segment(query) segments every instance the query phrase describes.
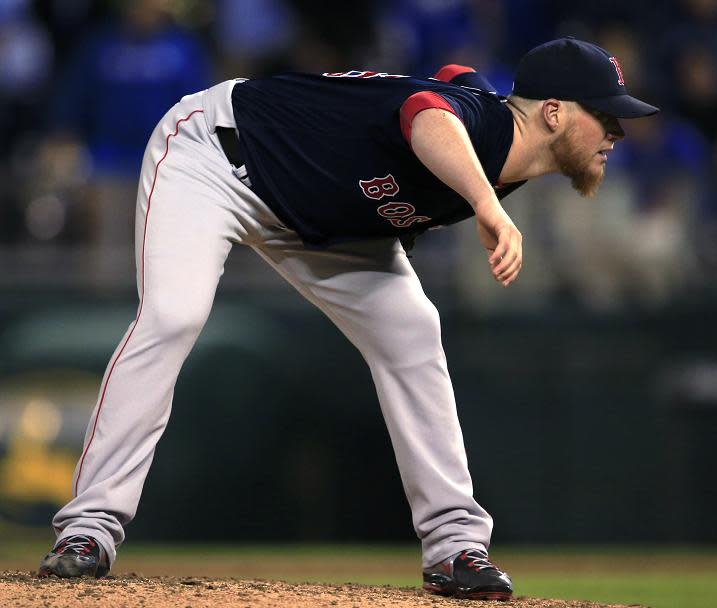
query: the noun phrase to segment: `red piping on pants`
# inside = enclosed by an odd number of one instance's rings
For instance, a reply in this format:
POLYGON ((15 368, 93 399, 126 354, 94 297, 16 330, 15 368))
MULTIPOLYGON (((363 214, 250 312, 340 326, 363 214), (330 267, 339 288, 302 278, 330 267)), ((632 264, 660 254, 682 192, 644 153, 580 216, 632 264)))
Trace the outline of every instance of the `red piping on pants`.
POLYGON ((156 166, 151 190, 148 199, 147 214, 146 212, 142 247, 141 282, 142 288, 139 309, 133 327, 112 364, 103 388, 90 439, 82 455, 80 462, 79 469, 75 483, 74 496, 78 495, 78 487, 85 459, 94 438, 100 413, 102 409, 108 384, 115 366, 125 349, 136 328, 141 315, 144 300, 145 286, 145 248, 148 223, 151 206, 151 202, 155 187, 160 164, 164 161, 168 154, 170 138, 176 136, 179 131, 179 125, 188 120, 196 113, 203 113, 203 110, 194 110, 187 116, 177 121, 174 132, 166 137, 166 147, 164 155, 158 162, 156 166))

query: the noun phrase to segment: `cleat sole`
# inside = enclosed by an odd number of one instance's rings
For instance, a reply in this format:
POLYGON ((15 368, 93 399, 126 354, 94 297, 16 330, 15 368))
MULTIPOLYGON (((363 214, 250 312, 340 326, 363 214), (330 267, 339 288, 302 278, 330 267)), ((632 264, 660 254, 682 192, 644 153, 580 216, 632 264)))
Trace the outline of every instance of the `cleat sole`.
POLYGON ((458 588, 457 590, 451 583, 443 585, 436 583, 424 582, 422 588, 426 592, 446 597, 454 597, 460 599, 487 600, 494 601, 510 601, 512 598, 512 591, 483 591, 473 592, 458 588))
POLYGON ((458 592, 454 597, 465 599, 500 601, 510 601, 512 598, 512 592, 488 592, 466 593, 462 593, 458 592))

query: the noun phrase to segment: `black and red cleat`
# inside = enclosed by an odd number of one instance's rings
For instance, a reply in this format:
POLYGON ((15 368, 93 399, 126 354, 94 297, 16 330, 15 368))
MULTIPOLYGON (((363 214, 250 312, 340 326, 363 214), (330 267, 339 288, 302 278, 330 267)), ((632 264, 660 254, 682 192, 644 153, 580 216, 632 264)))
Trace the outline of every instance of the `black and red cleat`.
POLYGON ((109 571, 108 558, 103 548, 93 537, 85 535, 74 535, 60 540, 41 562, 37 576, 46 577, 53 575, 63 578, 69 578, 87 576, 98 578, 105 576, 109 571))
POLYGON ((423 589, 431 593, 465 599, 506 601, 511 599, 513 590, 510 577, 493 564, 485 553, 475 549, 461 552, 448 558, 423 572, 423 589))

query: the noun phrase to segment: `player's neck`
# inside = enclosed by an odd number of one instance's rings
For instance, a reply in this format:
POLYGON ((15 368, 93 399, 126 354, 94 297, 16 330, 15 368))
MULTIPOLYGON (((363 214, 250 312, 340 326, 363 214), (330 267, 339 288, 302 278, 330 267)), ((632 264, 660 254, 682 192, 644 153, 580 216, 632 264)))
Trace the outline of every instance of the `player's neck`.
POLYGON ((540 129, 540 125, 521 109, 509 102, 508 106, 512 113, 514 130, 513 141, 500 175, 500 183, 508 183, 526 180, 558 171, 558 167, 549 146, 549 139, 544 132, 540 129))

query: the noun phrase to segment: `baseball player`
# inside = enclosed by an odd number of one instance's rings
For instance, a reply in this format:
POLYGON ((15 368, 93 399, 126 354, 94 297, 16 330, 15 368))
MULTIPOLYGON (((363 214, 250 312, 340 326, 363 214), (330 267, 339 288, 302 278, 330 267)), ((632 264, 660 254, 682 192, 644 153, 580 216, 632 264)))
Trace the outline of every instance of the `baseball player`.
POLYGON ((136 253, 139 300, 138 312, 108 364, 73 480, 73 498, 52 520, 59 541, 40 564, 40 576, 102 576, 110 570, 127 525, 134 517, 156 445, 168 421, 176 379, 207 318, 226 257, 234 243, 248 245, 310 301, 322 310, 360 351, 370 368, 422 549, 424 588, 434 593, 479 599, 510 599, 512 580, 487 558, 493 519, 475 500, 441 338, 438 312, 423 292, 403 246, 428 229, 475 217, 478 237, 487 251, 487 270, 505 287, 516 281, 522 265, 521 235, 498 201, 530 178, 556 172, 566 175, 581 194, 591 196, 601 182, 609 152, 624 135, 618 119, 652 115, 659 110, 628 95, 617 58, 592 44, 567 37, 538 46, 520 60, 511 97, 503 98, 475 70, 450 64, 428 79, 367 71, 282 75, 266 78, 228 81, 180 100, 158 124, 147 146, 140 177, 137 206, 136 253))

